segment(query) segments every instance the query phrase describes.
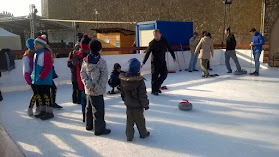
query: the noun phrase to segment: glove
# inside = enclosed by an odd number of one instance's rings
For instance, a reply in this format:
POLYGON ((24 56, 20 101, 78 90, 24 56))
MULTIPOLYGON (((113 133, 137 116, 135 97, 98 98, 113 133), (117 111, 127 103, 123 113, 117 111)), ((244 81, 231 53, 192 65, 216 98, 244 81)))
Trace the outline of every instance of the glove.
POLYGON ((143 109, 147 110, 149 109, 149 106, 148 106, 143 109))

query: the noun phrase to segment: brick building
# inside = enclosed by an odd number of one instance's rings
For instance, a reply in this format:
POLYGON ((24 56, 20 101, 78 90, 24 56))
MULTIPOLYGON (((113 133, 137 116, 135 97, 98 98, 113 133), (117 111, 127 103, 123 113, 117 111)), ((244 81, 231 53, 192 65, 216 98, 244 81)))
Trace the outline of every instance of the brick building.
MULTIPOLYGON (((223 0, 143 0, 139 1, 127 0, 42 0, 42 15, 47 18, 56 19, 90 20, 109 21, 132 21, 136 22, 160 20, 173 21, 194 21, 194 31, 200 32, 204 30, 210 31, 216 44, 221 43, 223 36, 224 10, 224 5, 223 0), (95 8, 98 12, 98 15, 95 14, 95 8)), ((226 6, 227 10, 226 27, 230 26, 237 39, 238 44, 249 44, 251 40, 249 29, 254 27, 262 33, 265 37, 266 43, 269 44, 271 39, 271 31, 275 29, 274 25, 279 16, 279 0, 233 0, 230 6, 226 6)), ((90 34, 95 34, 91 29, 102 28, 114 28, 118 27, 131 30, 135 30, 135 25, 129 24, 79 24, 79 32, 84 32, 90 34)), ((279 54, 279 48, 275 47, 274 51, 279 54)), ((278 37, 274 36, 271 40, 278 40, 278 37)))

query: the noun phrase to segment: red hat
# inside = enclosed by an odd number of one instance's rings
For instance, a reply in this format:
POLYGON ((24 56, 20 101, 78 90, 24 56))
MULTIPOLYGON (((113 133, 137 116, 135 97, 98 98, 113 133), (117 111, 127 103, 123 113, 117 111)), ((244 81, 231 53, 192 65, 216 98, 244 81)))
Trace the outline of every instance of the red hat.
POLYGON ((82 39, 81 40, 80 44, 81 48, 85 50, 89 50, 89 44, 91 40, 88 36, 87 34, 84 34, 82 39))

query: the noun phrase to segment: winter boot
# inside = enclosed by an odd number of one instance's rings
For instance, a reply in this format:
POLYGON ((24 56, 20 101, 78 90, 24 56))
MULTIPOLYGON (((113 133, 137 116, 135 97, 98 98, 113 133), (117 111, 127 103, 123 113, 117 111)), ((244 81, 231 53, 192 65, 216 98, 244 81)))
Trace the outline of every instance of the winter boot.
POLYGON ((50 119, 54 117, 53 111, 53 107, 47 107, 46 110, 47 108, 46 113, 44 116, 39 119, 43 120, 47 120, 50 119))
POLYGON ((110 134, 111 132, 111 130, 109 129, 105 129, 101 132, 96 132, 95 130, 94 134, 97 136, 110 134))
POLYGON ((157 92, 153 92, 150 94, 157 96, 160 94, 157 92))
POLYGON ((35 115, 36 118, 40 118, 44 116, 46 113, 46 106, 40 106, 40 113, 37 115, 35 115))
POLYGON ((149 133, 147 130, 146 135, 141 135, 140 138, 145 138, 149 136, 150 136, 150 131, 149 133))
POLYGON ((111 91, 108 92, 108 94, 116 94, 115 90, 114 92, 114 86, 111 91))
POLYGON ((62 109, 60 108, 64 108, 56 103, 54 103, 52 104, 53 108, 62 109))
POLYGON ((85 113, 83 113, 83 122, 85 122, 85 113))
POLYGON ((249 73, 249 75, 255 75, 256 71, 252 73, 249 73))
POLYGON ((32 108, 28 108, 28 112, 27 112, 29 116, 33 116, 33 109, 32 108))
POLYGON ((36 107, 35 115, 36 115, 40 114, 40 106, 36 107))

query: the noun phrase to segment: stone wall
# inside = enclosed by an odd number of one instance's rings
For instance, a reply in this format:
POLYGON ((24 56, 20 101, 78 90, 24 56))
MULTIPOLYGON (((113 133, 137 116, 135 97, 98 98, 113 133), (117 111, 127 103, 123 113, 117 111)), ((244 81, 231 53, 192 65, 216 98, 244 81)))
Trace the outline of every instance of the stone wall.
MULTIPOLYGON (((106 21, 133 21, 137 22, 158 20, 177 21, 194 21, 194 31, 202 32, 204 30, 208 30, 212 35, 215 43, 221 43, 223 35, 224 5, 222 0, 143 0, 139 1, 129 0, 42 0, 43 16, 50 18, 63 19, 93 20, 97 20, 94 9, 97 9, 99 13, 98 20, 106 21)), ((261 22, 262 0, 233 0, 233 4, 229 8, 227 5, 227 10, 230 10, 230 14, 228 14, 227 23, 226 27, 230 25, 236 37, 239 44, 247 44, 252 40, 248 30, 253 27, 259 30, 261 27, 261 22)), ((135 25, 125 24, 99 24, 97 28, 112 27, 118 27, 135 30, 135 25)), ((79 31, 93 34, 92 28, 96 28, 97 24, 80 24, 79 31)))
POLYGON ((264 34, 266 43, 268 43, 270 38, 270 34, 274 23, 275 23, 276 19, 279 18, 279 0, 265 0, 265 9, 264 26, 264 34))

